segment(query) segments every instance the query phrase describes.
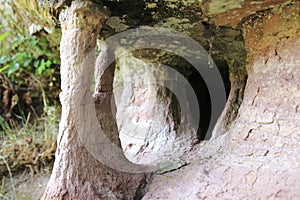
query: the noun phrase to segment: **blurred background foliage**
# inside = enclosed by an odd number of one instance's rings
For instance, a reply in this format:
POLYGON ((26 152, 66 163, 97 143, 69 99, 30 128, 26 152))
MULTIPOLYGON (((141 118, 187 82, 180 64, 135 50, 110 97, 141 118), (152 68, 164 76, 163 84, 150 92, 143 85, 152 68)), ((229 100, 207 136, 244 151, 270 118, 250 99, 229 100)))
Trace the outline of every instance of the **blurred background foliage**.
POLYGON ((56 137, 58 130, 59 113, 60 109, 58 95, 60 91, 60 77, 59 70, 60 66, 59 49, 59 45, 61 34, 56 18, 51 13, 53 5, 50 1, 26 0, 0 0, 0 107, 0 177, 4 177, 26 168, 34 172, 46 166, 50 167, 53 160, 56 146, 56 137))

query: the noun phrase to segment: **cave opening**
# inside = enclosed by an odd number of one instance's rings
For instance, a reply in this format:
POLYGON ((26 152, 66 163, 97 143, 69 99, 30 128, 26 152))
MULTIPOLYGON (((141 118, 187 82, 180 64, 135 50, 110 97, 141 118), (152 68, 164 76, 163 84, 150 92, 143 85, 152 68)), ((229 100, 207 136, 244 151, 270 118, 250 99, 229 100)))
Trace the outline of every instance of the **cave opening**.
MULTIPOLYGON (((119 32, 121 26, 126 31, 128 27, 133 28, 141 26, 153 26, 155 23, 158 27, 162 27, 180 32, 187 35, 200 44, 211 56, 219 71, 223 81, 226 95, 226 108, 224 104, 224 111, 221 124, 217 132, 222 134, 230 128, 231 123, 236 117, 238 113, 238 109, 243 99, 243 93, 247 78, 247 73, 245 67, 247 63, 245 45, 242 30, 239 28, 233 28, 229 26, 217 26, 214 22, 207 20, 207 16, 204 16, 200 8, 191 10, 182 8, 182 4, 176 11, 164 12, 163 16, 159 11, 163 9, 169 11, 167 6, 162 3, 158 3, 159 6, 152 8, 147 7, 147 2, 133 1, 132 4, 112 1, 104 1, 104 5, 112 9, 111 15, 119 18, 113 18, 113 20, 109 20, 104 25, 101 31, 101 36, 106 37, 119 32), (156 13, 154 18, 152 13, 156 13), (127 25, 125 29, 122 25, 127 25), (127 7, 127 9, 122 8, 127 7)), ((211 128, 217 124, 218 119, 222 113, 212 116, 211 109, 212 108, 210 95, 206 84, 203 78, 193 66, 183 59, 175 55, 164 54, 163 56, 154 50, 148 52, 144 51, 133 52, 134 57, 151 62, 157 62, 171 67, 181 73, 191 85, 196 94, 199 105, 200 112, 200 118, 196 136, 199 141, 205 140, 209 140, 213 135, 211 128)), ((176 115, 180 115, 180 108, 176 108, 176 97, 168 96, 174 99, 169 102, 174 102, 171 107, 171 120, 168 122, 172 122, 176 125, 181 118, 176 115)), ((126 90, 131 92, 132 101, 141 106, 143 104, 135 99, 135 95, 140 96, 131 88, 135 88, 145 93, 144 86, 136 84, 126 90)), ((131 112, 137 112, 136 118, 140 119, 143 112, 134 110, 136 109, 131 106, 131 112)), ((124 117, 119 115, 119 120, 118 124, 124 124, 124 117)), ((187 99, 192 110, 195 106, 187 99)), ((146 98, 136 98, 140 101, 146 98)), ((129 73, 127 78, 134 75, 129 73)), ((148 116, 151 111, 143 115, 148 116)), ((130 102, 126 105, 130 107, 130 102)), ((115 74, 119 77, 118 72, 115 74)), ((131 65, 136 65, 132 62, 131 65)), ((158 92, 153 90, 152 92, 158 92)))
MULTIPOLYGON (((133 38, 128 44, 143 45, 122 58, 118 57, 116 67, 114 82, 114 90, 117 107, 116 117, 119 131, 119 135, 125 155, 129 156, 131 161, 144 164, 164 156, 168 152, 183 146, 189 148, 195 144, 226 132, 238 114, 238 109, 242 102, 244 89, 247 80, 245 43, 241 30, 225 26, 218 26, 204 21, 192 25, 194 26, 183 34, 187 35, 204 49, 205 53, 200 53, 188 44, 189 40, 181 39, 167 40, 167 34, 158 38, 152 37, 150 28, 145 31, 147 37, 133 38), (187 104, 191 112, 187 121, 197 121, 198 125, 195 129, 188 125, 184 126, 184 131, 178 131, 183 115, 180 100, 173 91, 167 88, 147 83, 147 81, 160 82, 159 67, 167 66, 182 75, 192 88, 198 102, 196 103, 187 97, 180 99, 187 104), (211 93, 215 93, 211 82, 207 85, 209 74, 202 75, 185 56, 191 57, 206 56, 202 61, 206 67, 211 57, 213 61, 213 67, 219 74, 218 84, 222 83, 222 92, 219 96, 211 93), (185 48, 183 56, 164 50, 163 45, 178 45, 179 51, 185 48), (218 111, 214 110, 216 105, 215 100, 217 96, 224 101, 218 105, 218 111), (145 156, 160 151, 153 159, 143 160, 145 156), (153 43, 157 46, 145 47, 143 44, 153 43), (199 108, 200 113, 195 109, 199 108), (164 40, 168 41, 164 44, 164 40)), ((103 35, 114 34, 112 22, 107 24, 102 31, 103 35)), ((120 47, 116 51, 116 55, 124 53, 129 38, 125 38, 120 47)), ((171 82, 176 82, 176 77, 167 73, 163 73, 163 78, 171 82)), ((181 89, 181 93, 184 94, 186 86, 175 83, 181 89)), ((173 51, 178 53, 177 48, 173 51)))
MULTIPOLYGON (((209 125, 211 121, 215 124, 220 116, 221 114, 222 113, 218 114, 215 118, 212 118, 212 104, 209 91, 207 86, 203 78, 195 68, 190 68, 190 73, 189 77, 187 77, 194 90, 197 97, 198 102, 200 110, 200 118, 199 125, 197 133, 197 137, 199 141, 207 140, 211 138, 212 134, 208 132, 209 125)), ((222 60, 217 60, 219 61, 214 61, 219 71, 223 81, 224 87, 226 94, 226 100, 227 102, 228 98, 231 88, 228 65, 226 61, 222 60)))
MULTIPOLYGON (((211 100, 208 88, 201 74, 185 59, 171 53, 157 53, 157 50, 137 50, 129 55, 117 59, 117 65, 115 73, 114 88, 117 107, 117 112, 116 117, 119 131, 119 135, 124 152, 128 159, 135 163, 143 164, 159 162, 166 157, 171 156, 180 155, 180 152, 191 147, 192 145, 201 141, 210 139, 212 133, 207 133, 211 120, 216 123, 221 113, 218 114, 216 119, 211 119, 211 100), (192 115, 189 120, 197 119, 198 112, 193 112, 197 106, 200 111, 200 119, 196 130, 189 130, 189 126, 185 127, 184 132, 180 132, 177 128, 181 122, 181 107, 177 96, 169 88, 158 85, 148 84, 146 80, 151 80, 155 82, 159 82, 160 77, 157 72, 161 66, 167 66, 175 70, 185 78, 192 88, 196 96, 198 102, 198 106, 186 96, 185 98, 192 115)), ((218 59, 215 63, 222 78, 226 95, 228 97, 231 87, 228 65, 226 61, 218 59)), ((163 73, 165 79, 177 82, 172 75, 163 73)), ((178 84, 174 87, 181 87, 182 95, 185 90, 185 86, 178 84)))

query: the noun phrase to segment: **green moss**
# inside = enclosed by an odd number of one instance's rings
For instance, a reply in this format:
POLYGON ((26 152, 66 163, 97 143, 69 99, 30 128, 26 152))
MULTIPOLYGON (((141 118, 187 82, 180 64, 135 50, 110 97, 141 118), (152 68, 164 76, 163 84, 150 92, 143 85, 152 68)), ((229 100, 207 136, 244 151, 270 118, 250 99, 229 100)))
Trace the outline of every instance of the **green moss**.
POLYGON ((125 22, 118 17, 113 17, 109 18, 106 22, 106 24, 112 28, 117 32, 120 32, 125 30, 129 28, 129 26, 125 24, 125 22))
POLYGON ((238 8, 242 8, 242 3, 243 5, 244 0, 213 0, 209 5, 209 10, 210 14, 217 14, 225 12, 232 9, 238 8))
POLYGON ((183 32, 188 34, 190 32, 187 30, 194 28, 196 25, 196 23, 190 23, 190 20, 186 18, 181 19, 173 17, 169 17, 164 23, 160 24, 161 27, 172 29, 181 32, 183 32))
POLYGON ((195 3, 195 1, 193 0, 182 0, 183 4, 186 6, 190 5, 191 4, 195 3))

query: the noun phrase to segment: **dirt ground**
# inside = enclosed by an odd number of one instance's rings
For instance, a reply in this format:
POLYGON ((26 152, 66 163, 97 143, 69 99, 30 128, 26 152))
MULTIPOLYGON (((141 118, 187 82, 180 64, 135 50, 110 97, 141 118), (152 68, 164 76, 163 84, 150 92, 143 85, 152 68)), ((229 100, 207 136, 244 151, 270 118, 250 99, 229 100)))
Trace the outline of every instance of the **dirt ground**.
POLYGON ((8 193, 4 194, 3 195, 1 190, 0 194, 0 199, 3 200, 9 200, 13 199, 18 200, 39 200, 41 197, 43 193, 46 188, 48 181, 50 177, 50 172, 42 172, 38 174, 34 174, 26 171, 22 173, 14 176, 13 175, 13 179, 12 179, 8 177, 4 177, 0 180, 2 180, 2 185, 1 183, 2 190, 8 191, 8 193), (14 184, 14 187, 12 187, 12 180, 14 184))

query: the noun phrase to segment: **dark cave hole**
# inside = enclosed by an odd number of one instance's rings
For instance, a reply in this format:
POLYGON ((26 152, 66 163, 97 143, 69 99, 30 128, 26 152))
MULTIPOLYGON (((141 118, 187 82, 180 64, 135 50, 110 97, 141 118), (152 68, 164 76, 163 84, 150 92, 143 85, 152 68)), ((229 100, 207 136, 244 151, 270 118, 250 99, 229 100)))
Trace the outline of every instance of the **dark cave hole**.
MULTIPOLYGON (((218 112, 214 115, 211 110, 212 106, 209 90, 204 79, 196 68, 184 58, 169 52, 162 52, 163 50, 156 51, 152 49, 142 50, 136 50, 132 52, 132 56, 147 63, 151 63, 150 68, 150 75, 153 66, 158 67, 167 66, 177 71, 173 73, 181 74, 183 79, 188 82, 190 86, 187 86, 187 82, 182 82, 171 73, 169 74, 162 70, 154 70, 157 74, 155 83, 159 83, 151 93, 153 96, 148 97, 143 88, 146 85, 139 85, 138 78, 133 75, 141 73, 145 77, 144 70, 134 71, 139 68, 139 62, 133 61, 133 63, 128 62, 117 62, 116 74, 122 72, 122 77, 125 73, 121 70, 124 64, 125 70, 133 70, 122 78, 117 75, 116 77, 127 79, 132 83, 137 85, 130 85, 127 89, 128 83, 118 86, 120 90, 114 90, 115 94, 116 102, 120 102, 117 106, 119 116, 118 119, 119 132, 123 150, 135 162, 144 162, 139 160, 144 154, 151 155, 154 160, 158 150, 163 151, 167 150, 160 147, 160 141, 174 141, 175 147, 179 142, 190 141, 189 146, 201 141, 210 139, 211 135, 211 130, 215 125, 222 112, 225 107, 220 106, 218 112), (149 120, 149 129, 144 141, 132 141, 124 137, 129 129, 125 128, 130 123, 134 115, 137 119, 141 119, 141 125, 139 120, 136 121, 135 125, 146 126, 149 120), (154 124, 156 130, 165 130, 170 131, 165 133, 163 131, 153 132, 151 119, 155 122, 159 120, 164 124, 154 124), (196 96, 198 103, 193 100, 193 98, 187 90, 187 87, 191 87, 196 96), (146 102, 147 107, 141 106, 146 98, 150 98, 152 103, 146 102), (182 106, 187 106, 188 112, 182 112, 182 106), (134 64, 136 68, 125 68, 134 64), (129 107, 130 115, 124 110, 129 107), (121 101, 127 101, 127 104, 120 104, 121 101), (153 146, 159 146, 154 152, 153 146), (165 129, 165 124, 168 124, 169 129, 165 129), (127 121, 121 121, 125 119, 130 119, 127 121), (211 119, 213 115, 216 119, 211 119), (200 114, 196 109, 199 108, 200 114), (179 94, 184 96, 175 96, 179 94), (163 107, 154 107, 160 105, 163 107), (145 109, 148 113, 144 113, 145 109), (142 121, 146 119, 146 123, 142 121), (162 77, 159 76, 162 72, 162 77), (136 92, 137 96, 133 93, 136 92), (160 113, 165 113, 166 115, 160 113)), ((225 93, 227 99, 231 88, 231 84, 229 78, 229 71, 227 62, 216 58, 215 65, 217 67, 223 81, 225 93)), ((208 68, 207 61, 198 63, 208 68)), ((132 129, 134 134, 138 134, 137 129, 132 129)), ((213 73, 217 72, 214 69, 213 73)))
MULTIPOLYGON (((191 74, 188 78, 189 83, 190 83, 194 90, 196 94, 199 106, 200 112, 200 120, 198 126, 197 136, 200 141, 207 139, 208 139, 212 136, 207 137, 209 125, 211 121, 216 122, 221 113, 215 117, 218 117, 215 119, 211 119, 212 114, 211 111, 212 107, 211 100, 208 88, 203 78, 195 68, 191 68, 191 74)), ((218 61, 214 63, 217 65, 217 66, 222 78, 226 95, 226 99, 227 101, 228 97, 231 87, 229 76, 228 66, 226 62, 224 61, 218 61)))
MULTIPOLYGON (((197 135, 197 140, 202 141, 211 138, 211 133, 208 133, 208 129, 211 122, 216 123, 221 114, 219 112, 215 119, 212 118, 212 112, 211 114, 212 107, 210 95, 209 91, 204 79, 198 71, 188 62, 184 59, 180 57, 175 55, 175 62, 169 63, 162 63, 171 67, 183 75, 192 87, 196 95, 198 101, 198 105, 194 105, 190 98, 187 98, 188 104, 191 110, 192 118, 193 119, 197 118, 198 112, 193 112, 195 106, 198 106, 200 111, 200 119, 198 124, 197 135)), ((226 100, 228 99, 229 93, 231 89, 231 85, 229 77, 229 71, 227 62, 219 59, 215 59, 214 61, 222 78, 226 95, 226 100)), ((180 125, 180 116, 172 116, 176 124, 180 125)), ((175 96, 175 106, 180 107, 178 101, 175 96)), ((181 108, 172 108, 179 111, 181 108)), ((175 112, 175 114, 182 114, 180 112, 175 112)), ((216 124, 212 124, 213 126, 216 124)))

